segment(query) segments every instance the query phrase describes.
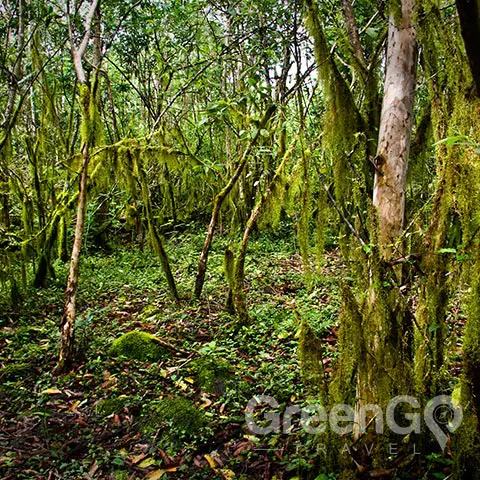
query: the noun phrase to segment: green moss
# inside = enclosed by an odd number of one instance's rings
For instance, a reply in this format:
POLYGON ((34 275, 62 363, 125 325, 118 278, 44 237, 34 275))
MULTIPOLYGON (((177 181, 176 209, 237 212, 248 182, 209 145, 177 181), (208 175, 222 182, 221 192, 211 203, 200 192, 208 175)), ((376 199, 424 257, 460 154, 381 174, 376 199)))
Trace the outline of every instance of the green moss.
POLYGON ((155 336, 145 332, 137 331, 131 331, 123 335, 114 341, 108 353, 113 356, 122 356, 131 359, 136 359, 142 361, 156 361, 166 357, 169 353, 167 348, 159 344, 155 336))
POLYGON ((0 379, 3 381, 14 381, 22 378, 26 376, 32 372, 32 365, 28 363, 19 363, 17 364, 11 364, 0 370, 0 379))
POLYGON ((226 390, 226 383, 233 378, 233 369, 232 365, 225 361, 220 359, 208 358, 201 358, 190 363, 190 370, 194 376, 197 386, 208 393, 224 394, 226 390))
POLYGON ((304 384, 316 395, 320 394, 322 396, 321 400, 325 403, 326 399, 326 391, 327 387, 325 374, 323 368, 323 358, 322 345, 320 341, 316 336, 313 330, 306 320, 302 320, 299 335, 298 355, 301 367, 301 377, 304 384))
POLYGON ((169 398, 160 401, 151 405, 147 412, 143 415, 141 428, 143 432, 147 434, 160 429, 166 430, 169 436, 176 437, 180 437, 185 435, 190 436, 195 435, 206 423, 206 416, 190 400, 183 398, 169 398))
POLYGON ((454 434, 452 443, 453 451, 454 478, 478 478, 478 470, 477 466, 480 462, 480 440, 478 420, 478 415, 472 405, 472 392, 468 383, 462 382, 460 389, 460 404, 464 409, 464 414, 462 422, 459 428, 454 434))
POLYGON ((110 414, 118 413, 122 411, 124 407, 131 403, 132 399, 131 397, 123 396, 119 397, 110 399, 102 399, 96 404, 95 411, 98 415, 107 416, 112 415, 110 414))

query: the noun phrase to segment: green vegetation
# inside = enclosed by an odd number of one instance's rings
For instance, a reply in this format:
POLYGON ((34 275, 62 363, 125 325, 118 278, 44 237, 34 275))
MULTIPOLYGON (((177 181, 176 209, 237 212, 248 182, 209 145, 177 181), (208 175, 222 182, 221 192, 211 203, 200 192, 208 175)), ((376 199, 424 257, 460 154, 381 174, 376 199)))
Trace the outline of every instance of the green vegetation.
POLYGON ((81 0, 57 2, 42 0, 0 0, 0 478, 23 480, 129 479, 303 480, 348 479, 480 479, 480 58, 478 0, 396 0, 392 2, 369 0, 81 0), (389 407, 393 398, 404 400, 392 416, 389 407), (404 427, 392 428, 392 418, 404 427))
MULTIPOLYGON (((28 450, 36 437, 47 440, 57 448, 44 448, 37 454, 0 454, 2 468, 18 472, 17 478, 31 478, 23 470, 35 469, 40 477, 54 470, 65 478, 79 478, 96 462, 103 475, 137 472, 139 478, 166 466, 158 449, 164 450, 181 468, 168 474, 209 480, 214 473, 203 455, 215 451, 228 458, 223 468, 238 472, 238 477, 252 478, 260 474, 264 450, 273 441, 285 454, 280 462, 272 449, 267 457, 278 472, 290 472, 291 476, 307 474, 321 455, 312 439, 300 430, 292 437, 277 434, 263 438, 251 436, 244 424, 244 410, 248 401, 260 391, 273 396, 280 402, 302 402, 307 395, 306 388, 299 380, 300 366, 297 351, 298 317, 311 319, 317 334, 324 344, 329 371, 334 354, 328 346, 335 342, 339 293, 338 281, 345 273, 335 250, 328 254, 321 272, 313 278, 314 290, 305 289, 296 243, 268 234, 254 234, 247 257, 246 272, 253 293, 248 296, 248 306, 256 328, 239 328, 223 307, 227 292, 223 271, 224 251, 229 238, 219 237, 211 252, 209 281, 202 302, 171 303, 167 285, 161 281, 157 260, 148 251, 116 249, 109 254, 97 254, 84 257, 83 264, 85 275, 80 292, 77 328, 78 358, 83 359, 76 369, 63 376, 52 376, 58 343, 58 332, 55 327, 61 307, 63 271, 48 289, 31 291, 20 316, 12 312, 3 321, 0 335, 2 371, 17 368, 29 358, 28 370, 14 377, 2 378, 0 389, 1 402, 9 405, 9 415, 2 417, 2 425, 12 427, 20 417, 32 422, 19 441, 28 450), (151 332, 172 346, 157 361, 148 356, 142 360, 110 355, 112 344, 134 332, 142 334, 151 332), (137 468, 147 458, 155 463, 143 469, 137 468), (65 442, 69 445, 65 451, 56 450, 65 442), (311 456, 313 462, 302 462, 305 455, 311 456), (134 458, 145 454, 141 461, 133 463, 134 458)), ((180 293, 192 290, 194 281, 190 273, 198 258, 190 253, 202 241, 203 233, 189 234, 176 232, 167 236, 166 247, 172 250, 171 258, 178 265, 176 278, 180 293)), ((147 333, 147 353, 156 345, 147 333)), ((4 441, 13 442, 13 430, 4 441)))

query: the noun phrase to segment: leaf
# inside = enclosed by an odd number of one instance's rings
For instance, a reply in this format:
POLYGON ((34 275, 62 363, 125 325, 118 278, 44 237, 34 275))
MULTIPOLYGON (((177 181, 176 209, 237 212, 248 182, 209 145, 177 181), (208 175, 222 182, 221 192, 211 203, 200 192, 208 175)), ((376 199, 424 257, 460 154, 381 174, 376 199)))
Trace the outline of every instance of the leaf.
POLYGON ((131 462, 134 464, 136 464, 145 458, 147 455, 143 453, 142 453, 138 455, 137 455, 131 459, 131 462))
POLYGON ((235 474, 232 470, 228 469, 221 469, 220 471, 225 480, 234 480, 235 478, 235 474))
POLYGON ((461 136, 456 136, 448 137, 444 138, 433 144, 433 146, 442 145, 440 144, 445 144, 448 146, 452 146, 457 144, 461 141, 469 140, 468 139, 468 137, 464 135, 459 135, 461 136))
POLYGON ((145 478, 149 480, 159 480, 166 472, 166 470, 162 469, 161 469, 150 472, 151 473, 147 474, 145 478))
POLYGON ((453 248, 440 248, 437 253, 443 254, 448 253, 457 253, 457 250, 453 248))
POLYGON ((96 461, 96 459, 90 467, 88 473, 89 476, 92 477, 94 476, 99 467, 99 466, 96 461))
POLYGON ((63 392, 58 389, 54 388, 49 388, 41 392, 41 394, 55 395, 56 394, 63 394, 63 392))
POLYGON ((439 328, 442 326, 439 324, 433 324, 431 325, 430 325, 428 329, 429 333, 433 333, 434 332, 439 328))
POLYGON ((140 468, 145 469, 155 464, 156 462, 154 458, 150 457, 142 461, 139 465, 140 468))
POLYGON ((215 470, 216 466, 214 459, 210 455, 206 454, 205 453, 204 457, 207 461, 210 467, 214 470, 215 470))
POLYGON ((264 137, 269 137, 269 131, 265 129, 261 129, 260 131, 260 135, 264 137))

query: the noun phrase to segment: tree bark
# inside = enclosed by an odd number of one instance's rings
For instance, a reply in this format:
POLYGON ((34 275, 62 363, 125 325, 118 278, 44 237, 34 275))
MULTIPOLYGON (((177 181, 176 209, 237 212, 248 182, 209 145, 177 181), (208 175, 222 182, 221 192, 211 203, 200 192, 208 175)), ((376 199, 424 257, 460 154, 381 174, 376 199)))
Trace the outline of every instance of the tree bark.
POLYGON ((381 255, 388 258, 394 250, 392 246, 401 234, 404 220, 406 178, 413 117, 413 107, 416 76, 416 50, 415 31, 412 23, 414 0, 401 0, 401 19, 391 13, 388 39, 385 82, 377 151, 373 203, 377 207, 379 219, 379 243, 381 255))

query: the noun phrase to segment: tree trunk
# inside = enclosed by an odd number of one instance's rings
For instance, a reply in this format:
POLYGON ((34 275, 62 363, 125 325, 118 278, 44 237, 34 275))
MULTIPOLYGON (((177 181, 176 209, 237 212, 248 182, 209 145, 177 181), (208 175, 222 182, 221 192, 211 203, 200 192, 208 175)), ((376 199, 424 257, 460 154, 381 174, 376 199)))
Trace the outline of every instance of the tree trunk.
POLYGON ((414 28, 412 22, 414 0, 401 0, 402 17, 398 18, 392 13, 390 17, 387 52, 385 86, 380 123, 379 138, 375 161, 376 167, 373 201, 378 210, 379 222, 379 246, 381 254, 386 258, 390 256, 394 249, 391 245, 396 242, 402 231, 404 219, 405 205, 405 194, 408 159, 413 118, 413 110, 416 70, 416 45, 414 28))
POLYGON ((87 203, 87 185, 89 158, 89 148, 87 144, 84 144, 82 154, 82 168, 79 183, 79 192, 76 225, 70 267, 66 290, 64 312, 61 321, 61 340, 58 363, 56 368, 59 372, 65 370, 71 363, 74 356, 74 329, 76 314, 76 298, 78 289, 79 269, 80 254, 82 245, 87 203))

